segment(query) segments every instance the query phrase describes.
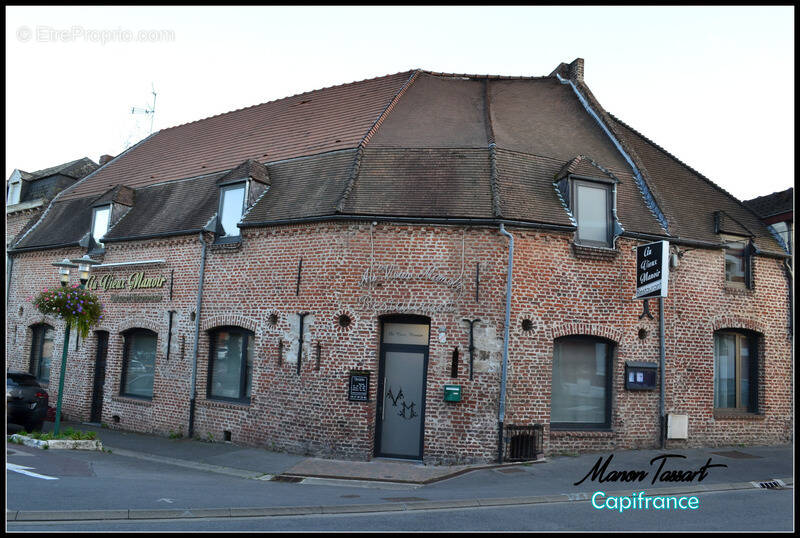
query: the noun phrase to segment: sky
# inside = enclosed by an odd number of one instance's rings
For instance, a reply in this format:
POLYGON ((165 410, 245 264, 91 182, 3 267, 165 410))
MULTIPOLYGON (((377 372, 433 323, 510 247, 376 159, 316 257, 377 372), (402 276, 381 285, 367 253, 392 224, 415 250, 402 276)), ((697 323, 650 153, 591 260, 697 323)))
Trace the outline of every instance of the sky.
POLYGON ((585 81, 605 109, 738 198, 747 199, 783 190, 794 183, 794 7, 755 7, 536 7, 6 7, 6 178, 17 168, 29 172, 88 156, 97 162, 101 154, 118 154, 153 131, 307 91, 417 68, 439 72, 525 76, 546 76, 560 63, 585 58, 585 81), (153 88, 157 94, 154 115, 143 112, 153 107, 153 88))

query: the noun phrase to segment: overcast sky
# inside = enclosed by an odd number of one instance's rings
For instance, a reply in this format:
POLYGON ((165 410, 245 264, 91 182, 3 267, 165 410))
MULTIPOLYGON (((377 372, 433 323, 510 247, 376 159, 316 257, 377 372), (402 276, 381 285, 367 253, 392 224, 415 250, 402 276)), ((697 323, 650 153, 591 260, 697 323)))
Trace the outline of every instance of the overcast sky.
POLYGON ((86 156, 96 161, 102 153, 115 155, 150 133, 150 114, 130 112, 132 107, 148 109, 156 89, 154 130, 323 87, 419 68, 443 72, 536 76, 547 75, 562 61, 585 58, 585 80, 602 105, 610 112, 736 196, 745 199, 783 190, 794 184, 794 7, 446 7, 306 8, 196 7, 6 7, 6 178, 16 168, 33 171, 86 156))

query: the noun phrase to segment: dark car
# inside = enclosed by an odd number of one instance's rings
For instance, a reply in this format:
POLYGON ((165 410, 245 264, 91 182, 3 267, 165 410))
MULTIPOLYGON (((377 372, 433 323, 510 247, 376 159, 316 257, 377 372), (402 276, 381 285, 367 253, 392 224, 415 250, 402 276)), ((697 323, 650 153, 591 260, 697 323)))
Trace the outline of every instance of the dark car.
POLYGON ((47 392, 38 382, 35 376, 28 373, 8 371, 7 376, 7 422, 23 426, 26 431, 40 430, 47 415, 49 396, 47 392))

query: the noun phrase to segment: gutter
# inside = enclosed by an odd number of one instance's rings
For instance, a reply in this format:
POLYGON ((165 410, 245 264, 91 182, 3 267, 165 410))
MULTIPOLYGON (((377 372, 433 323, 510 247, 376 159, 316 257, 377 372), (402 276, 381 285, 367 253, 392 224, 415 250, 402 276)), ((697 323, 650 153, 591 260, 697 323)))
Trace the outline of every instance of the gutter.
POLYGON ((199 329, 200 327, 200 314, 202 303, 203 288, 207 246, 207 244, 203 238, 202 230, 199 235, 199 239, 202 246, 198 291, 195 314, 195 324, 194 335, 192 372, 190 394, 190 402, 188 432, 188 436, 191 440, 194 430, 194 417, 196 401, 196 384, 198 360, 199 329))
POLYGON ((513 268, 514 237, 505 230, 503 222, 500 225, 500 233, 509 238, 509 250, 507 275, 506 296, 503 350, 503 356, 501 380, 499 412, 498 419, 499 426, 498 431, 498 463, 503 463, 503 433, 505 409, 505 401, 508 359, 509 333, 513 268))
POLYGON ((431 224, 463 225, 478 226, 495 226, 499 224, 506 224, 519 227, 559 231, 572 232, 577 228, 573 225, 563 225, 490 218, 459 218, 437 217, 417 217, 358 215, 327 215, 325 216, 318 216, 276 220, 239 223, 239 228, 270 227, 291 224, 299 224, 330 221, 356 221, 431 224))
MULTIPOLYGON (((725 244, 696 240, 684 239, 677 237, 631 232, 625 232, 621 234, 621 237, 627 237, 635 239, 640 239, 652 241, 668 240, 671 244, 715 250, 720 250, 725 248, 725 244)), ((793 257, 789 254, 759 250, 757 254, 763 257, 779 259, 790 259, 793 257)))
POLYGON ((203 231, 203 229, 192 229, 188 230, 185 230, 169 232, 164 232, 138 236, 131 236, 111 238, 104 238, 103 243, 109 243, 129 241, 162 238, 183 235, 189 235, 203 231))

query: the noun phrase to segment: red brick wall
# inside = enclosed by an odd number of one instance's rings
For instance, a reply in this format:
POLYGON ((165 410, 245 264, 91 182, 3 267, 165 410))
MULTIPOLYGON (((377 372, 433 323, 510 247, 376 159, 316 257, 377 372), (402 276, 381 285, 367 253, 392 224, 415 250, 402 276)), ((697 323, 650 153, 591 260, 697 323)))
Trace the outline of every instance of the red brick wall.
MULTIPOLYGON (((244 242, 237 248, 208 247, 198 357, 195 436, 220 440, 228 430, 234 442, 324 456, 366 459, 374 452, 376 390, 378 385, 379 316, 360 300, 369 293, 375 301, 413 301, 420 305, 452 305, 450 311, 409 310, 432 318, 425 418, 424 456, 427 461, 470 461, 495 459, 506 279, 507 241, 495 228, 379 224, 371 233, 369 224, 321 223, 245 231, 244 242), (243 405, 206 400, 209 328, 233 324, 253 331, 255 348, 251 404, 243 405), (432 280, 387 280, 369 289, 358 284, 371 259, 374 266, 391 264, 418 275, 433 265, 437 273, 453 278, 463 274, 463 294, 432 280), (347 401, 347 375, 353 368, 371 370, 369 403, 347 401), (307 311, 301 374, 296 375, 297 313, 307 311), (469 329, 463 318, 477 319, 474 380, 469 380, 469 329), (463 395, 460 403, 443 403, 443 385, 461 383, 463 395), (453 348, 459 348, 459 378, 449 378, 453 348), (480 297, 475 301, 475 263, 480 263, 480 297), (336 321, 345 312, 354 320, 344 329, 336 321), (296 294, 299 258, 303 257, 300 292, 296 294), (283 361, 278 361, 279 341, 283 341, 283 361), (319 371, 316 367, 317 343, 321 349, 319 371)), ((791 435, 791 368, 786 282, 779 260, 758 258, 755 265, 756 285, 753 291, 733 292, 725 289, 723 251, 687 250, 670 278, 670 295, 666 300, 667 412, 689 414, 689 440, 667 446, 787 442, 791 435), (740 419, 713 417, 713 331, 720 328, 747 328, 763 334, 762 417, 740 419)), ((618 240, 618 254, 610 259, 578 259, 570 245, 571 235, 511 228, 515 238, 514 286, 511 319, 506 424, 549 423, 553 339, 570 334, 592 334, 615 341, 612 432, 544 432, 547 453, 656 446, 658 439, 658 391, 625 391, 623 384, 624 362, 630 360, 657 362, 659 351, 657 301, 650 301, 654 320, 640 320, 642 301, 634 301, 634 241, 618 240), (521 330, 524 318, 532 321, 531 331, 521 330), (642 341, 637 334, 642 327, 648 334, 642 341)), ((166 264, 113 270, 118 276, 137 271, 168 277, 163 289, 141 293, 162 295, 159 303, 112 303, 114 292, 98 292, 108 310, 99 329, 110 332, 103 421, 114 427, 164 434, 187 431, 197 288, 201 250, 198 236, 153 241, 109 243, 104 263, 164 258, 166 264), (122 363, 122 331, 137 326, 158 332, 154 399, 149 402, 118 396, 122 363), (169 310, 175 310, 169 359, 165 358, 169 310), (169 301, 169 277, 174 270, 173 299, 169 301)), ((16 258, 9 307, 7 346, 10 366, 27 369, 31 325, 42 319, 25 299, 58 277, 51 261, 82 255, 82 250, 19 254, 16 258)), ((85 421, 89 417, 96 341, 92 335, 76 352, 72 340, 65 391, 65 413, 85 421)), ((60 356, 64 325, 50 319, 56 330, 55 348, 60 356)), ((54 403, 59 360, 54 359, 49 390, 54 403)))
POLYGON ((18 211, 6 215, 6 244, 8 245, 20 232, 29 221, 40 216, 46 206, 41 206, 33 209, 18 211))

